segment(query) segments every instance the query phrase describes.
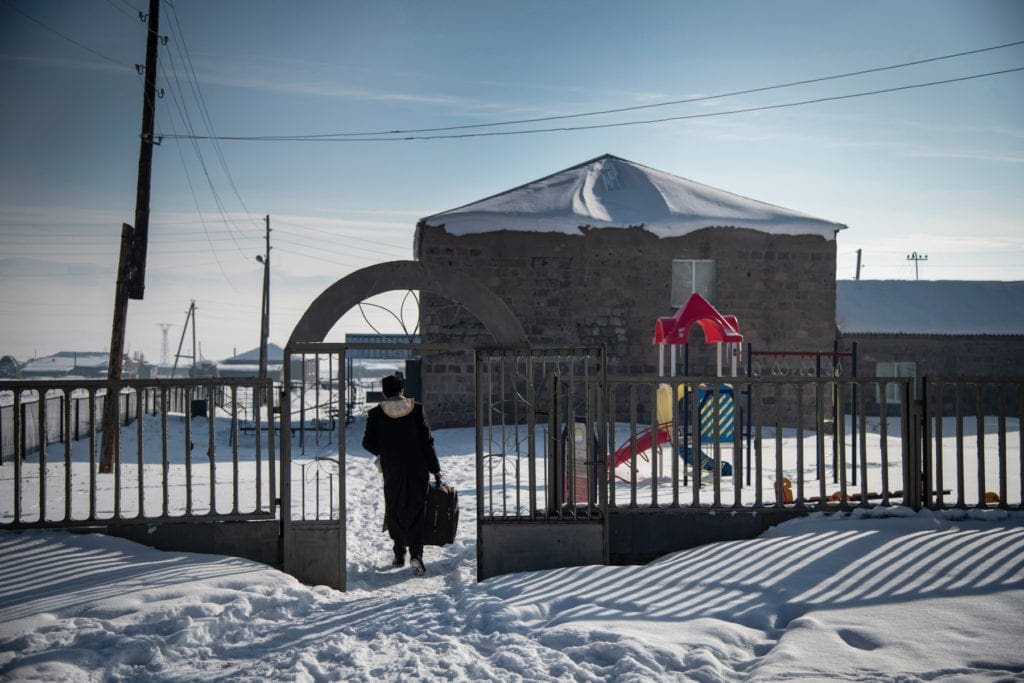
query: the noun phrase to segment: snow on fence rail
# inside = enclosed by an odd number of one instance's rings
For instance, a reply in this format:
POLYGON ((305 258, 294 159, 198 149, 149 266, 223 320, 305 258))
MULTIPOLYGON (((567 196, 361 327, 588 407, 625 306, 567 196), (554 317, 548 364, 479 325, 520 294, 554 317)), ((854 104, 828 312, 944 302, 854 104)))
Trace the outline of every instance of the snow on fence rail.
POLYGON ((9 419, 0 422, 3 442, 10 445, 0 465, 0 527, 72 526, 95 523, 183 520, 201 518, 233 519, 264 518, 276 514, 276 470, 275 455, 272 384, 265 380, 206 379, 202 380, 128 380, 113 383, 104 380, 3 382, 0 391, 7 397, 0 409, 9 419), (103 403, 110 394, 119 396, 117 418, 120 429, 114 431, 109 472, 103 470, 103 403), (240 434, 240 412, 250 416, 256 427, 247 435, 240 434))

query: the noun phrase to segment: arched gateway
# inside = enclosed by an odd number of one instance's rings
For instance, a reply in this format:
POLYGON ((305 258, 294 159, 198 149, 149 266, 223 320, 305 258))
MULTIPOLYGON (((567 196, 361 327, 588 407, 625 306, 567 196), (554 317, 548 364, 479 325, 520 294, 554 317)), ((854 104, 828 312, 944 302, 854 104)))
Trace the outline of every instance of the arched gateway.
POLYGON ((433 292, 463 306, 477 317, 494 338, 498 345, 523 346, 527 344, 527 337, 521 324, 503 300, 474 278, 451 270, 441 271, 429 269, 417 261, 396 261, 374 265, 357 271, 339 280, 321 293, 311 304, 293 330, 288 342, 289 346, 301 342, 322 342, 329 331, 345 313, 369 297, 393 290, 417 290, 433 292))
MULTIPOLYGON (((529 344, 523 326, 502 299, 474 278, 455 271, 432 269, 416 261, 393 261, 370 266, 342 278, 326 289, 311 303, 293 330, 286 347, 284 362, 286 387, 290 385, 291 356, 298 354, 333 353, 343 357, 344 344, 324 344, 325 337, 343 315, 370 297, 394 290, 415 290, 432 292, 462 306, 477 318, 494 339, 496 346, 511 348, 524 348, 529 344)), ((343 476, 338 492, 341 513, 338 519, 295 519, 292 505, 291 410, 282 409, 281 449, 281 492, 283 539, 283 562, 285 570, 308 583, 320 583, 345 589, 346 544, 344 523, 345 491, 343 476)), ((344 456, 345 427, 342 419, 338 447, 339 463, 344 456)), ((282 407, 289 407, 290 397, 287 393, 282 397, 282 407)))

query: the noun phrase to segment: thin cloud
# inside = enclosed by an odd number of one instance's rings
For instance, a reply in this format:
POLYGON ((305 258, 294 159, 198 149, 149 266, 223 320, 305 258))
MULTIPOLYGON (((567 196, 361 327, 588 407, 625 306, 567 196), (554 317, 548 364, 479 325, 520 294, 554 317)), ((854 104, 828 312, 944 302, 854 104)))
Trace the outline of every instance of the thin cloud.
MULTIPOLYGON (((204 57, 195 65, 197 77, 201 84, 275 92, 291 95, 303 95, 361 102, 374 102, 439 106, 474 112, 497 110, 505 113, 522 111, 533 112, 535 107, 506 102, 438 93, 362 87, 345 83, 344 76, 338 78, 338 69, 335 65, 315 61, 288 59, 269 59, 242 62, 226 57, 204 57), (306 78, 296 79, 296 74, 305 74, 306 78), (316 76, 326 71, 330 71, 323 76, 316 76)), ((401 77, 420 82, 425 79, 421 73, 401 77)), ((375 79, 379 80, 380 74, 374 73, 375 79)), ((346 69, 350 71, 364 71, 360 69, 346 69)))
POLYGON ((52 57, 27 54, 16 55, 0 53, 0 62, 15 62, 31 66, 59 68, 65 70, 73 70, 115 73, 125 75, 135 74, 134 70, 129 65, 119 66, 90 58, 75 59, 52 57))
POLYGON ((938 159, 955 159, 1014 164, 1024 163, 1024 155, 1014 155, 981 151, 961 150, 956 150, 941 148, 929 148, 909 151, 907 155, 921 158, 938 159))
POLYGON ((491 104, 454 96, 370 89, 351 86, 322 79, 295 80, 294 73, 275 68, 253 69, 250 64, 243 68, 229 68, 219 71, 198 71, 197 76, 201 83, 218 86, 270 91, 294 95, 304 95, 369 102, 389 102, 423 104, 447 106, 487 106, 491 104))
POLYGON ((61 278, 93 278, 105 276, 114 277, 109 268, 94 263, 29 257, 8 257, 0 259, 0 278, 34 278, 41 277, 46 279, 61 278))
POLYGON ((24 206, 0 207, 0 228, 10 226, 14 224, 43 227, 47 226, 62 227, 85 226, 115 226, 119 229, 125 218, 125 213, 106 210, 85 209, 68 207, 24 206))

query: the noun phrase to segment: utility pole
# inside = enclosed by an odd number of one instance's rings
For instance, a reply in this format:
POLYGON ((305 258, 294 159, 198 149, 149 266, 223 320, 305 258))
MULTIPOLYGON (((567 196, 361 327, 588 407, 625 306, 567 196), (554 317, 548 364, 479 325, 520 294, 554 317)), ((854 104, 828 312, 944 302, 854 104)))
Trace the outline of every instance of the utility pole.
POLYGON ((192 300, 190 308, 192 319, 192 369, 190 375, 193 379, 196 375, 196 364, 198 360, 196 337, 197 337, 195 311, 196 309, 194 300, 192 300))
POLYGON ((861 272, 862 249, 858 248, 856 251, 857 255, 856 268, 856 275, 855 279, 859 281, 861 272))
POLYGON ((192 300, 186 315, 186 318, 175 356, 175 360, 170 377, 174 379, 177 369, 179 360, 182 356, 181 351, 187 331, 191 322, 193 334, 193 367, 194 369, 195 347, 195 301, 192 300))
MULTIPOLYGON (((136 199, 135 226, 123 224, 116 282, 110 351, 108 363, 108 380, 114 382, 121 380, 128 299, 143 299, 145 266, 148 231, 151 171, 154 139, 157 57, 159 37, 159 0, 150 0, 147 21, 148 34, 144 80, 143 114, 136 199)), ((117 441, 115 431, 119 429, 117 411, 118 403, 115 385, 110 385, 104 402, 103 415, 103 431, 99 469, 101 473, 112 473, 117 441)))
POLYGON ((139 300, 143 299, 145 284, 145 275, 147 254, 152 163, 154 139, 157 61, 159 36, 159 16, 160 0, 149 0, 148 29, 146 60, 144 74, 145 80, 140 147, 135 215, 135 233, 132 256, 134 272, 130 287, 129 298, 139 300))
POLYGON ((261 312, 261 332, 260 341, 259 378, 264 380, 267 376, 269 324, 270 306, 269 290, 270 284, 270 218, 268 214, 266 218, 265 241, 265 254, 256 256, 256 260, 264 265, 261 312))
POLYGON ((916 251, 911 254, 907 255, 906 260, 913 261, 915 265, 915 280, 919 280, 919 263, 928 259, 928 256, 924 254, 919 254, 916 251))

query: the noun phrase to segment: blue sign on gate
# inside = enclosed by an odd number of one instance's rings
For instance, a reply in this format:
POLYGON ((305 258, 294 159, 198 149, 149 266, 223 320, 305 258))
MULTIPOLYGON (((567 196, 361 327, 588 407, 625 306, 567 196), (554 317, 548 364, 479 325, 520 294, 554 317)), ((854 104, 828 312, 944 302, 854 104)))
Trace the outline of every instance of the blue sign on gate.
MULTIPOLYGON (((383 346, 395 344, 417 344, 421 342, 420 335, 386 334, 357 334, 347 333, 345 337, 345 344, 379 344, 383 346)), ((345 358, 352 359, 371 359, 400 360, 413 359, 413 353, 407 349, 394 349, 383 348, 379 349, 347 349, 345 358)))

